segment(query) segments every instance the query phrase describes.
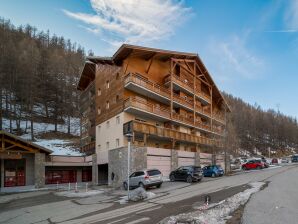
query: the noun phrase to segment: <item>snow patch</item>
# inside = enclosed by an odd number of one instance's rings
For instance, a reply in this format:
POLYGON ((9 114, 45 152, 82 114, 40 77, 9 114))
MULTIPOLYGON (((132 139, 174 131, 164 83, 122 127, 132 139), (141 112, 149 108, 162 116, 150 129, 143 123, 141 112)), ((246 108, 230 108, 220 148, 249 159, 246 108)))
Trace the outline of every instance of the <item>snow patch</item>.
POLYGON ((80 153, 78 148, 71 146, 72 142, 67 140, 55 139, 49 140, 37 139, 34 143, 41 146, 51 150, 54 152, 50 154, 53 155, 61 155, 78 156, 82 156, 85 154, 80 153))
POLYGON ((218 203, 214 204, 206 210, 198 207, 198 211, 193 212, 189 213, 184 213, 176 216, 172 216, 165 219, 160 222, 160 224, 172 224, 181 223, 208 224, 222 224, 226 223, 226 220, 230 218, 230 214, 234 212, 240 205, 244 205, 248 200, 252 194, 258 192, 265 183, 263 182, 255 182, 250 184, 251 188, 237 194, 218 203))
POLYGON ((93 196, 96 195, 104 193, 104 191, 98 190, 88 190, 90 191, 85 192, 87 191, 78 192, 72 191, 67 191, 57 192, 54 194, 58 196, 73 197, 80 197, 80 198, 93 196))

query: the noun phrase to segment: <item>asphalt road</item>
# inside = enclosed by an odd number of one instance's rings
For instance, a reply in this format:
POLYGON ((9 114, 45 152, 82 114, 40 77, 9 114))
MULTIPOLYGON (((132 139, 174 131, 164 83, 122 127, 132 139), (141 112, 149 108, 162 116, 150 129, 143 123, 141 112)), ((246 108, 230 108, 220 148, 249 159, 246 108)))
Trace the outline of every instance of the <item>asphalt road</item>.
MULTIPOLYGON (((290 166, 285 167, 280 167, 242 173, 232 176, 218 178, 212 179, 207 177, 203 182, 191 184, 181 182, 173 183, 166 183, 159 189, 151 189, 158 197, 149 200, 137 203, 130 203, 123 205, 119 204, 119 194, 106 194, 94 196, 87 198, 69 198, 54 196, 51 192, 37 193, 37 197, 32 192, 19 198, 9 201, 3 197, 5 203, 1 203, 1 197, 6 196, 0 196, 0 223, 10 224, 11 223, 42 223, 46 224, 61 223, 94 223, 117 224, 156 223, 166 217, 186 212, 190 212, 194 210, 199 206, 203 204, 203 199, 206 194, 211 195, 211 202, 217 202, 246 189, 248 183, 259 181, 270 181, 281 176, 289 174, 289 176, 294 175, 293 172, 297 175, 298 167, 290 166)), ((279 188, 287 193, 289 188, 279 188)), ((288 182, 297 186, 297 183, 288 182)), ((256 223, 248 221, 247 223, 256 223)))
POLYGON ((247 204, 244 210, 243 219, 243 224, 281 224, 285 223, 290 224, 298 224, 298 167, 292 167, 292 168, 268 179, 269 183, 267 187, 263 190, 253 195, 247 204))

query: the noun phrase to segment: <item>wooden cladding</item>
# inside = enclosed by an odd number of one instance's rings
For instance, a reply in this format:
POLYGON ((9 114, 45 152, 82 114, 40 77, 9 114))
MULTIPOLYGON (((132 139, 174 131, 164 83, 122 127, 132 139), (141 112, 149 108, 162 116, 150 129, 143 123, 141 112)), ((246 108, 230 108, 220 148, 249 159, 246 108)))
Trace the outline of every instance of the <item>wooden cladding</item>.
POLYGON ((144 134, 157 136, 162 138, 171 139, 181 142, 187 142, 195 144, 209 145, 210 146, 212 145, 218 147, 223 147, 223 145, 222 141, 218 140, 211 139, 200 136, 195 135, 186 133, 171 129, 157 126, 149 124, 144 122, 135 121, 131 121, 123 125, 129 125, 132 129, 135 132, 142 133, 144 134))

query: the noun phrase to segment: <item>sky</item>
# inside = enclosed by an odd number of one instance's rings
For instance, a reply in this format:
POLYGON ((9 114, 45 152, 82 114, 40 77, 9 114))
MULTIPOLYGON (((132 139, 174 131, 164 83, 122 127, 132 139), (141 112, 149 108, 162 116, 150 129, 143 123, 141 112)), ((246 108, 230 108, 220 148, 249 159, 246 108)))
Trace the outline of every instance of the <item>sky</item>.
POLYGON ((50 30, 50 33, 68 38, 84 47, 86 51, 91 50, 98 56, 111 56, 122 43, 127 43, 171 50, 198 53, 215 81, 219 89, 238 97, 251 104, 258 104, 264 109, 272 108, 285 114, 298 118, 298 0, 186 0, 182 1, 176 0, 45 0, 0 0, 0 16, 10 20, 14 25, 29 24, 41 30, 50 30))

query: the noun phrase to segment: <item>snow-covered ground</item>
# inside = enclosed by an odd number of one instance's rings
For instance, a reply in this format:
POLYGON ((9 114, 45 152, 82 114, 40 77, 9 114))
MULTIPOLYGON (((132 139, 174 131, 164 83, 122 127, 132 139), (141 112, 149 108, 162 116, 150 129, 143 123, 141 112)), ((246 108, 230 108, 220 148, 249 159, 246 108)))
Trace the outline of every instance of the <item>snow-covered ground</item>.
POLYGON ((100 194, 104 193, 104 191, 96 190, 82 191, 76 192, 72 190, 73 191, 67 191, 57 192, 54 194, 58 196, 71 197, 81 197, 79 198, 85 197, 89 197, 100 194))
POLYGON ((234 212, 240 205, 244 205, 248 200, 252 194, 258 192, 265 183, 263 182, 254 182, 250 184, 251 188, 237 194, 218 203, 213 204, 208 207, 204 206, 197 208, 199 210, 194 212, 181 214, 176 216, 172 216, 163 220, 159 223, 166 224, 186 223, 211 224, 225 224, 226 220, 230 218, 230 214, 234 212))
MULTIPOLYGON (((79 152, 79 148, 74 146, 73 142, 71 140, 59 139, 47 139, 35 138, 35 139, 34 143, 53 151, 54 152, 50 155, 62 155, 79 156, 83 155, 83 154, 79 152)), ((44 123, 34 123, 34 132, 35 136, 37 136, 42 133, 49 132, 54 130, 54 124, 44 123)), ((72 118, 71 121, 71 134, 74 135, 79 136, 80 132, 79 127, 80 120, 77 118, 72 118)), ((62 124, 64 125, 58 125, 58 131, 60 132, 67 133, 67 124, 62 124)), ((3 121, 3 128, 5 131, 9 131, 9 120, 4 118, 3 121)), ((29 133, 18 136, 22 138, 25 140, 30 140, 31 135, 29 133)), ((21 127, 24 131, 26 127, 26 122, 21 122, 21 127)), ((12 126, 15 130, 16 126, 15 122, 12 122, 12 126)), ((28 132, 30 132, 30 123, 28 123, 28 127, 27 128, 28 132)))

